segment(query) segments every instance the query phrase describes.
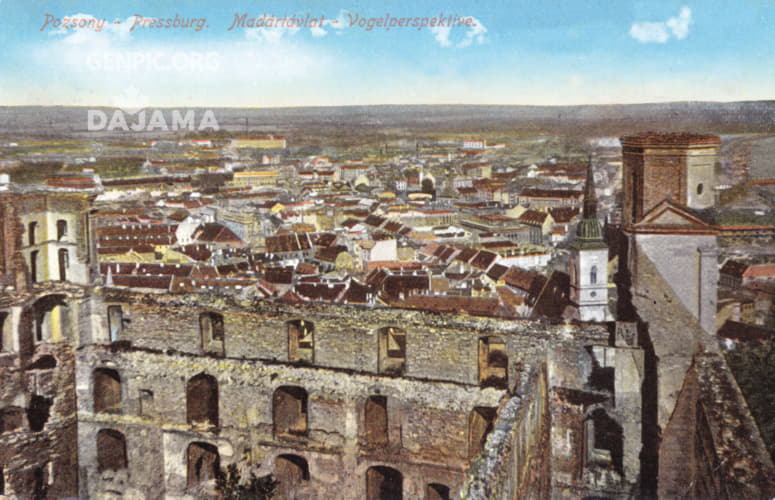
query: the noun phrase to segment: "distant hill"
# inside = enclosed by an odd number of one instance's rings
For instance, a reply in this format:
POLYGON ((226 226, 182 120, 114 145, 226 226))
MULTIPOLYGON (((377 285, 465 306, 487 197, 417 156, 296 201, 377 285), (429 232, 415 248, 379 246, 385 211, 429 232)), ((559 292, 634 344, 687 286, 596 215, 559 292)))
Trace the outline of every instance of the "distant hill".
MULTIPOLYGON (((246 121, 251 133, 270 131, 281 133, 306 130, 324 135, 342 133, 362 134, 369 131, 402 130, 423 133, 440 132, 479 133, 538 133, 580 135, 616 135, 645 130, 675 131, 680 130, 721 133, 775 133, 775 101, 755 101, 751 102, 685 102, 642 104, 562 106, 419 105, 358 106, 244 109, 228 108, 211 108, 222 130, 238 132, 244 130, 246 121)), ((0 136, 7 138, 23 136, 87 136, 95 133, 87 131, 87 108, 59 107, 0 107, 0 136)), ((165 135, 157 131, 146 135, 159 136, 165 135)), ((125 132, 114 132, 108 135, 121 136, 125 132)), ((103 108, 110 117, 111 109, 103 108)))

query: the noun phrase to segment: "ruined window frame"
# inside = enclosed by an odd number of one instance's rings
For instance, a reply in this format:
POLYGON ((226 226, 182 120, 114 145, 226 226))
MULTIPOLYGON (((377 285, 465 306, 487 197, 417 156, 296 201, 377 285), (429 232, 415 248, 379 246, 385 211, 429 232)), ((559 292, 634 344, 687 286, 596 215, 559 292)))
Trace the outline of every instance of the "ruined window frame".
POLYGON ((407 340, 408 336, 406 330, 393 326, 381 327, 377 332, 378 342, 378 370, 380 374, 392 376, 404 376, 406 372, 407 340), (396 356, 395 353, 391 354, 390 344, 392 339, 399 347, 398 351, 402 356, 396 356))
POLYGON ((504 390, 508 388, 508 379, 509 375, 508 365, 509 361, 507 345, 505 340, 499 336, 483 336, 478 338, 478 383, 481 388, 490 387, 504 390), (496 353, 501 353, 504 359, 502 367, 496 365, 500 357, 495 360, 493 358, 496 353), (493 345, 501 345, 502 349, 493 349, 493 345), (499 374, 502 369, 503 374, 499 374))
POLYGON ((203 353, 218 356, 225 356, 225 319, 222 313, 211 311, 204 311, 199 314, 200 345, 203 353))
POLYGON ((314 364, 315 356, 315 323, 302 318, 297 320, 290 320, 285 323, 288 337, 288 360, 292 363, 307 363, 314 364), (302 340, 307 339, 308 346, 302 346, 302 340), (306 325, 311 325, 311 327, 305 329, 306 325))
POLYGON ((91 379, 92 383, 92 405, 94 413, 121 414, 123 403, 123 383, 120 373, 116 369, 109 367, 98 367, 93 370, 91 379), (97 379, 98 375, 108 377, 116 383, 118 389, 117 394, 117 401, 112 404, 106 404, 111 402, 105 400, 105 395, 97 398, 97 379), (98 407, 98 401, 103 402, 98 407))
POLYGON ((109 304, 107 307, 108 331, 108 335, 110 342, 115 342, 121 340, 123 333, 123 324, 124 320, 123 315, 123 308, 121 304, 109 304), (118 310, 117 318, 113 313, 118 310))
POLYGON ((110 428, 103 428, 98 430, 95 436, 95 450, 98 472, 109 471, 117 471, 129 468, 128 454, 126 437, 124 433, 118 430, 110 428), (107 436, 115 442, 120 442, 121 446, 119 460, 121 466, 115 468, 113 463, 106 465, 107 458, 115 458, 115 453, 112 457, 101 456, 99 451, 105 451, 100 445, 100 440, 101 436, 107 436))
MULTIPOLYGON (((374 485, 372 485, 373 478, 378 474, 381 478, 380 486, 386 484, 393 489, 398 489, 401 498, 403 498, 405 482, 404 474, 396 468, 385 465, 375 465, 370 467, 365 471, 366 493, 366 500, 380 500, 384 498, 382 489, 375 491, 374 485)), ((388 498, 395 498, 395 492, 391 491, 392 496, 388 496, 388 498)))
POLYGON ((439 483, 427 483, 425 490, 425 498, 427 499, 431 498, 430 491, 435 490, 436 494, 443 499, 451 499, 451 488, 445 484, 439 483))
POLYGON ((494 429, 494 424, 497 417, 497 408, 491 407, 475 407, 470 411, 468 422, 468 454, 469 458, 473 458, 480 454, 484 448, 489 435, 494 429), (478 423, 478 419, 485 423, 483 432, 474 433, 475 430, 474 425, 478 423))
MULTIPOLYGON (((217 445, 204 441, 193 441, 188 444, 184 455, 186 471, 186 489, 189 491, 199 488, 204 483, 215 479, 220 469, 220 454, 217 445), (202 479, 201 474, 197 477, 192 477, 192 470, 197 470, 196 466, 192 467, 192 448, 198 448, 208 453, 214 454, 215 458, 212 463, 213 474, 213 478, 202 479)), ((200 468, 200 474, 202 469, 200 468)))
POLYGON ((218 381, 215 376, 202 372, 189 378, 186 383, 186 424, 198 427, 204 426, 210 428, 217 428, 220 424, 220 390, 218 381), (195 391, 196 385, 201 381, 206 382, 209 390, 209 401, 200 401, 201 390, 195 391), (200 410, 200 414, 192 415, 196 409, 200 410), (199 409, 193 404, 199 402, 199 409), (202 417, 204 413, 204 418, 198 419, 194 417, 202 417), (192 396, 196 396, 196 400, 192 399, 192 396))
POLYGON ((273 433, 276 438, 296 438, 309 436, 309 392, 301 386, 286 386, 277 387, 273 393, 272 400, 272 413, 273 433), (279 403, 288 406, 286 398, 290 398, 295 402, 298 407, 293 415, 277 415, 282 408, 279 403), (280 400, 281 393, 285 395, 284 400, 280 400))
POLYGON ((390 426, 389 405, 387 396, 377 394, 373 395, 369 395, 364 403, 363 415, 364 429, 363 435, 364 439, 364 444, 369 447, 380 448, 386 447, 390 444, 389 431, 390 426), (374 419, 369 417, 375 413, 377 407, 381 409, 383 413, 376 415, 375 418, 384 416, 384 422, 375 423, 371 423, 374 419), (375 429, 375 425, 379 425, 380 429, 375 429), (371 407, 375 409, 370 411, 371 407))

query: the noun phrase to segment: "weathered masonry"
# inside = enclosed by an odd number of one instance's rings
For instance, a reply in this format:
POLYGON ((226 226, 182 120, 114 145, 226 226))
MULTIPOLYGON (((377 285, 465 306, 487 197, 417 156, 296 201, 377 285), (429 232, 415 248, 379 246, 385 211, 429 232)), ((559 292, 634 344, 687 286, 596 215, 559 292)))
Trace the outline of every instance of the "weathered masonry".
MULTIPOLYGON (((232 463, 274 475, 284 498, 300 495, 317 498, 451 498, 459 493, 472 458, 480 455, 498 418, 498 409, 512 397, 511 390, 530 368, 548 365, 565 373, 547 353, 551 345, 561 346, 593 362, 584 345, 607 346, 608 332, 600 327, 547 326, 529 322, 508 322, 347 307, 278 307, 269 303, 239 304, 227 298, 153 295, 98 288, 90 299, 93 322, 90 338, 82 337, 77 354, 80 496, 94 498, 113 491, 134 491, 151 498, 174 498, 211 493, 216 470, 232 463)), ((579 432, 585 424, 580 416, 579 432)))

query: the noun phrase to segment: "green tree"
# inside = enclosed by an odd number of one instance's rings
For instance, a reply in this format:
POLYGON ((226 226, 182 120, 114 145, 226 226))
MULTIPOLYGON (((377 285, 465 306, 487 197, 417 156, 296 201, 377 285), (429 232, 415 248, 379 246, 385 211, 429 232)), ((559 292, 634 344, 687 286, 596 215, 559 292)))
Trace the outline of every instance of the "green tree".
POLYGON ((243 479, 236 464, 230 464, 225 471, 220 474, 216 480, 216 488, 221 498, 225 500, 270 500, 274 495, 277 483, 271 475, 258 477, 251 470, 250 477, 245 481, 243 479))

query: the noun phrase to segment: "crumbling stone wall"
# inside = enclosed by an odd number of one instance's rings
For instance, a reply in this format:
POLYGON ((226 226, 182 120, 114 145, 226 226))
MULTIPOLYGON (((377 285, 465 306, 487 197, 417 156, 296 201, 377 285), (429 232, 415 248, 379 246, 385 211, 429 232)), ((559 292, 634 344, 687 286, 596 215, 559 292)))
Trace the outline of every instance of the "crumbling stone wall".
POLYGON ((67 498, 77 496, 77 460, 75 396, 75 362, 72 348, 66 343, 37 345, 28 362, 22 363, 17 353, 5 353, 0 356, 3 367, 0 371, 0 406, 4 409, 13 408, 17 410, 16 417, 5 421, 0 436, 0 465, 5 478, 4 493, 29 498, 67 498))
POLYGON ((507 391, 479 386, 479 338, 495 333, 504 340, 511 381, 523 380, 523 371, 542 360, 550 340, 575 345, 575 335, 600 340, 608 335, 600 328, 554 327, 527 322, 508 322, 349 307, 296 307, 259 303, 241 303, 217 297, 150 296, 107 289, 92 299, 91 311, 107 311, 107 305, 121 304, 126 321, 120 342, 108 343, 107 322, 100 320, 92 337, 99 342, 80 347, 78 357, 79 446, 82 496, 94 497, 118 489, 114 474, 109 477, 99 470, 92 440, 100 429, 113 429, 125 435, 129 468, 120 475, 125 492, 139 492, 149 498, 172 498, 190 493, 186 450, 193 443, 208 443, 217 449, 221 466, 248 460, 265 473, 283 472, 289 460, 307 464, 310 477, 293 488, 315 498, 364 498, 368 471, 387 466, 401 473, 405 498, 423 498, 430 484, 442 485, 456 495, 469 462, 469 420, 475 408, 497 408, 507 391), (188 422, 185 401, 187 382, 203 374, 216 378, 218 390, 218 425, 188 422), (399 327, 406 331, 406 369, 404 377, 379 374, 377 330, 385 325, 399 327), (304 425, 278 435, 272 416, 278 388, 301 388, 306 394, 304 425), (99 367, 115 370, 121 378, 121 413, 93 413, 93 371, 99 367), (314 324, 314 362, 288 362, 288 322, 303 319, 314 324), (224 317, 224 356, 206 355, 201 351, 199 313, 213 310, 224 317), (387 441, 381 446, 367 441, 366 406, 369 396, 385 398, 387 418, 387 441))
POLYGON ((550 435, 549 395, 545 365, 539 365, 522 374, 518 390, 519 396, 513 396, 502 403, 497 422, 482 453, 472 463, 460 493, 461 498, 480 499, 547 498, 551 495, 550 455, 547 451, 549 447, 550 435))

